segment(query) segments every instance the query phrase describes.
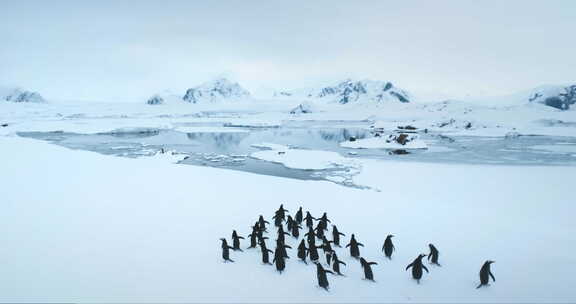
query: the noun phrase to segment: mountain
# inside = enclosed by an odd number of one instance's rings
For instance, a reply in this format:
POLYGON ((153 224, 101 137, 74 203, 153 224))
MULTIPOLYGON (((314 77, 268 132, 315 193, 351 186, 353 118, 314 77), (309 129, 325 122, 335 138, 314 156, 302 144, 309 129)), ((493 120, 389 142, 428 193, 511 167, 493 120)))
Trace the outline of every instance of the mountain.
POLYGON ((282 96, 313 98, 341 104, 358 103, 370 103, 397 102, 406 103, 411 101, 410 95, 406 91, 396 87, 390 82, 385 81, 363 80, 357 81, 348 79, 332 85, 316 89, 287 91, 279 91, 275 93, 275 97, 282 96))
POLYGON ((530 91, 527 97, 527 101, 531 103, 539 103, 562 110, 567 110, 576 103, 576 84, 574 85, 570 85, 564 86, 560 85, 552 86, 541 86, 530 91))
POLYGON ((41 103, 46 101, 39 93, 33 91, 23 90, 19 88, 9 89, 4 87, 0 92, 0 100, 3 101, 19 103, 26 103, 30 102, 35 103, 41 103))
POLYGON ((248 98, 251 96, 249 92, 243 88, 237 83, 224 78, 220 78, 203 84, 199 86, 188 89, 182 99, 187 102, 194 103, 207 103, 218 102, 226 100, 231 100, 235 101, 248 98))

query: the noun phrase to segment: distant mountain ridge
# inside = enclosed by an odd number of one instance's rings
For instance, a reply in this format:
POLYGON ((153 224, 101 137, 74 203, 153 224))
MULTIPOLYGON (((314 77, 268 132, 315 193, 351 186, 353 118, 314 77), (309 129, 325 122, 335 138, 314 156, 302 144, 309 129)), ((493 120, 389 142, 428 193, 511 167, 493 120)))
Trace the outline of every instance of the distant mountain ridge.
POLYGON ((278 91, 274 93, 274 97, 301 97, 318 99, 341 104, 358 103, 364 102, 368 103, 372 102, 376 103, 395 102, 407 103, 411 101, 411 97, 408 92, 395 86, 390 81, 358 80, 347 79, 336 84, 315 89, 301 90, 296 90, 292 91, 288 90, 278 91))

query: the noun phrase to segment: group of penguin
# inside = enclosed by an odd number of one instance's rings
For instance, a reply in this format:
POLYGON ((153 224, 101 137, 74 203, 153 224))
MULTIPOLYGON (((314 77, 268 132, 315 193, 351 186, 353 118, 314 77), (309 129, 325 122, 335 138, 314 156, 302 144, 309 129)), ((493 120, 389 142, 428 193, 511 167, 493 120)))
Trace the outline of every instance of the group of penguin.
MULTIPOLYGON (((319 218, 314 218, 307 210, 305 217, 301 206, 294 217, 287 215, 288 211, 281 205, 272 218, 277 231, 276 246, 274 251, 268 249, 265 241, 269 238, 263 235, 268 232, 267 225, 271 224, 261 215, 252 227, 252 233, 248 235, 250 242, 249 248, 261 247, 262 263, 270 265, 274 264, 277 270, 282 273, 287 265, 284 259, 288 259, 287 248, 293 248, 285 243, 285 237, 290 235, 295 238, 299 238, 303 222, 308 230, 297 248, 297 257, 307 265, 307 258, 316 264, 318 284, 321 288, 328 290, 329 284, 326 273, 341 275, 340 265, 346 265, 338 256, 332 245, 341 247, 340 237, 346 235, 339 231, 336 225, 332 225, 332 240, 328 240, 325 234, 328 230, 328 225, 330 221, 325 213, 319 218), (323 268, 318 249, 322 249, 328 265, 332 266, 332 271, 323 268), (286 221, 287 233, 283 228, 286 221), (270 254, 273 254, 272 264, 270 260, 270 254), (317 245, 316 240, 320 240, 321 244, 317 245), (314 221, 318 222, 314 228, 314 221)), ((424 271, 429 272, 428 268, 423 264, 422 259, 426 256, 431 264, 441 266, 438 261, 439 251, 433 244, 429 244, 430 254, 419 254, 413 262, 406 266, 406 270, 411 269, 412 277, 419 283, 424 271)), ((349 248, 350 255, 354 258, 359 260, 366 280, 374 281, 372 266, 378 264, 375 262, 370 262, 361 257, 359 247, 365 246, 357 241, 354 234, 352 234, 349 243, 344 247, 349 248)), ((232 234, 232 246, 229 246, 226 238, 221 238, 222 256, 224 262, 234 262, 230 257, 230 250, 237 251, 243 251, 240 247, 240 240, 245 238, 241 236, 234 230, 232 234)), ((488 260, 482 266, 479 274, 480 278, 480 283, 477 288, 488 285, 490 277, 495 282, 494 276, 491 271, 490 266, 494 261, 488 260)), ((395 249, 392 239, 395 235, 388 235, 385 240, 382 249, 385 256, 390 260, 395 249)))

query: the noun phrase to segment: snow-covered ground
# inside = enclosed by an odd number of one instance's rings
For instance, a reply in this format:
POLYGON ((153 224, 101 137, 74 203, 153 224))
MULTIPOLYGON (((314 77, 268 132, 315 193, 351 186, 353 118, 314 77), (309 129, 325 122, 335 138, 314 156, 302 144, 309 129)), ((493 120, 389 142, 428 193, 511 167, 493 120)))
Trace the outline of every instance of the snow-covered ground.
MULTIPOLYGON (((379 190, 350 188, 324 181, 304 181, 215 168, 172 164, 182 156, 169 154, 133 159, 106 156, 86 151, 72 150, 16 135, 19 131, 61 131, 91 133, 130 130, 193 128, 192 123, 224 121, 232 125, 267 126, 316 120, 342 125, 363 119, 389 131, 406 124, 450 134, 476 135, 517 133, 575 136, 576 111, 558 111, 538 104, 500 108, 444 103, 430 105, 404 104, 371 107, 319 106, 316 112, 293 116, 288 111, 298 104, 282 101, 216 105, 226 109, 197 105, 94 104, 80 105, 40 104, 0 104, 0 132, 0 262, 0 302, 414 302, 575 302, 573 273, 576 269, 576 224, 573 220, 573 166, 528 166, 440 164, 362 159, 353 182, 379 190), (346 264, 343 277, 329 276, 330 292, 317 287, 315 266, 298 263, 295 250, 290 250, 286 271, 280 275, 271 266, 261 265, 259 249, 230 253, 235 263, 222 263, 219 237, 229 238, 233 228, 245 237, 260 213, 269 220, 281 202, 293 214, 300 205, 317 217, 324 211, 348 239, 351 232, 365 245, 361 255, 379 264, 374 267, 376 283, 363 280, 360 266, 344 248, 336 250, 346 264), (404 269, 420 253, 427 253, 427 243, 434 243, 439 250, 441 267, 432 267, 418 286, 404 269), (476 289, 480 265, 489 258, 496 261, 492 268, 497 281, 487 288, 476 289), (394 234, 397 251, 389 262, 380 251, 386 234, 394 234)), ((266 144, 256 156, 301 168, 338 163, 345 157, 324 151, 312 151, 266 144)), ((295 247, 300 241, 287 237, 287 243, 295 247)), ((273 234, 267 245, 273 249, 273 234)))

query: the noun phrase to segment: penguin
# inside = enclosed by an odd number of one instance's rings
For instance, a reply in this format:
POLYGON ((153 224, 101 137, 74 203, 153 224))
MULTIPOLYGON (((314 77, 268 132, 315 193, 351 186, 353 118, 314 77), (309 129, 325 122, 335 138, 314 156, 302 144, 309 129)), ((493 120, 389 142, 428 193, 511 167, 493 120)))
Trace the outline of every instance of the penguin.
POLYGON ((278 215, 279 213, 283 219, 284 219, 286 211, 287 212, 289 211, 285 209, 284 208, 282 203, 277 211, 278 215))
POLYGON ((275 225, 278 226, 285 220, 285 217, 287 210, 283 208, 283 204, 281 204, 279 209, 275 212, 275 216, 273 217, 275 220, 275 225))
POLYGON ((489 277, 490 279, 490 276, 495 283, 495 278, 490 269, 492 263, 496 263, 494 261, 488 260, 483 265, 479 273, 480 279, 480 283, 477 287, 476 289, 477 289, 483 286, 489 286, 489 277))
POLYGON ((324 290, 328 290, 329 288, 329 283, 327 279, 326 273, 329 273, 334 274, 332 271, 324 269, 320 263, 318 263, 316 264, 317 268, 317 273, 318 283, 320 287, 326 289, 324 290))
POLYGON ((229 249, 233 249, 233 247, 229 246, 227 243, 226 239, 222 238, 220 239, 222 242, 221 246, 222 248, 222 257, 224 261, 225 262, 229 261, 231 262, 235 262, 229 258, 229 249))
POLYGON ((335 251, 332 255, 333 265, 332 263, 332 268, 335 273, 341 276, 343 276, 343 275, 340 271, 340 264, 346 265, 347 264, 339 260, 337 255, 335 251))
POLYGON ((260 245, 262 256, 262 263, 265 264, 271 265, 271 263, 269 261, 269 253, 273 253, 273 251, 267 248, 265 243, 263 241, 260 245))
POLYGON ((258 243, 259 243, 263 240, 268 239, 268 237, 264 237, 263 232, 263 230, 259 229, 256 233, 256 235, 258 243))
POLYGON ((323 243, 322 246, 323 251, 324 249, 324 253, 329 252, 333 252, 333 250, 331 244, 334 241, 330 241, 324 236, 321 238, 323 243))
POLYGON ((327 218, 327 214, 325 211, 322 216, 322 217, 319 218, 318 221, 322 222, 324 227, 327 227, 327 223, 330 222, 332 222, 327 218))
POLYGON ((313 228, 311 227, 309 227, 309 230, 305 235, 309 244, 314 244, 315 246, 316 236, 316 235, 313 228))
POLYGON ((280 249, 283 255, 283 257, 288 258, 289 258, 288 254, 287 253, 286 248, 292 248, 291 246, 285 245, 284 241, 282 241, 279 239, 277 239, 276 244, 276 248, 277 250, 280 249))
POLYGON ((336 226, 337 225, 333 225, 333 229, 332 234, 333 238, 333 242, 337 247, 341 247, 340 244, 340 236, 344 236, 346 235, 340 232, 339 232, 336 226))
POLYGON ((307 210, 306 215, 304 219, 307 227, 313 227, 313 220, 317 220, 315 218, 311 216, 311 215, 307 210))
POLYGON ((295 221, 294 221, 292 225, 291 230, 292 235, 294 238, 298 238, 299 236, 299 229, 303 228, 302 227, 300 224, 295 221))
POLYGON ((294 218, 297 223, 300 224, 302 223, 303 219, 303 214, 302 207, 300 207, 296 213, 294 218))
POLYGON ((394 244, 393 246, 392 237, 393 239, 394 235, 388 235, 386 238, 382 248, 382 250, 387 258, 390 259, 391 259, 392 254, 395 249, 394 244))
POLYGON ((283 217, 282 217, 277 213, 272 217, 274 220, 274 225, 277 227, 281 227, 282 225, 283 219, 284 221, 283 217))
POLYGON ((321 239, 324 237, 324 232, 326 229, 327 228, 323 226, 323 222, 319 222, 317 226, 314 230, 317 237, 321 239))
POLYGON ((282 251, 282 247, 278 247, 275 249, 273 263, 274 261, 277 271, 279 271, 281 274, 285 267, 285 258, 282 251))
POLYGON ((322 246, 317 246, 314 244, 309 242, 308 247, 310 259, 311 260, 315 262, 319 260, 319 254, 317 249, 321 247, 322 246))
POLYGON ((292 231, 292 227, 295 223, 295 222, 291 216, 289 214, 287 217, 286 223, 287 221, 287 231, 292 231))
POLYGON ((258 222, 259 226, 259 229, 263 231, 263 232, 267 232, 266 225, 267 224, 269 224, 269 222, 265 220, 264 219, 262 215, 260 215, 259 218, 258 222))
POLYGON ((308 248, 306 248, 305 242, 304 238, 300 243, 297 249, 298 249, 297 257, 301 260, 307 265, 306 258, 308 254, 308 248))
POLYGON ((248 235, 250 238, 250 246, 247 248, 255 248, 257 245, 257 240, 259 228, 258 227, 258 223, 252 227, 252 233, 248 235))
POLYGON ((364 271, 365 279, 372 281, 374 281, 374 278, 373 273, 371 267, 371 265, 377 265, 377 263, 375 262, 367 262, 365 259, 361 257, 360 260, 361 265, 364 271))
POLYGON ((289 235, 289 233, 288 233, 283 230, 283 226, 279 226, 278 229, 278 239, 280 239, 284 244, 285 239, 285 235, 289 235))
POLYGON ((417 282, 419 284, 421 278, 423 273, 422 269, 426 270, 427 274, 429 271, 423 264, 421 259, 427 255, 421 254, 413 261, 413 262, 406 267, 406 271, 407 270, 411 267, 412 267, 412 276, 417 282))
POLYGON ((431 260, 431 264, 438 265, 436 266, 441 266, 438 262, 439 252, 436 247, 432 244, 429 244, 430 252, 428 255, 428 259, 429 263, 431 260))
POLYGON ((233 230, 232 236, 233 244, 233 250, 236 251, 243 251, 240 247, 240 239, 244 239, 244 237, 238 235, 236 231, 237 230, 233 230))
POLYGON ((350 255, 355 258, 359 258, 360 256, 359 246, 365 247, 364 246, 363 244, 356 241, 354 233, 353 235, 352 233, 350 243, 346 245, 346 247, 350 247, 350 255))

